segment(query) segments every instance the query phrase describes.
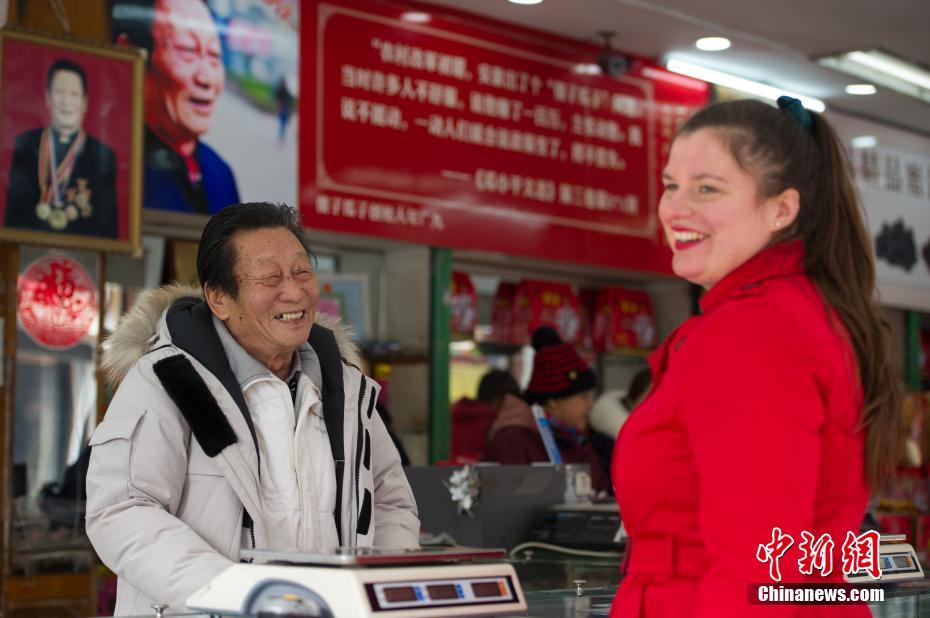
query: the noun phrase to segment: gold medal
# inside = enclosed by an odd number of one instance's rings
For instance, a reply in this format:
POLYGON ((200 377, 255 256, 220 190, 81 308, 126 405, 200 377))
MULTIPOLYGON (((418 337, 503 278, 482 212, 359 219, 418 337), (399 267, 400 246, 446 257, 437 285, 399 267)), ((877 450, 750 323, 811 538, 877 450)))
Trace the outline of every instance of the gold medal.
POLYGON ((88 202, 87 207, 89 209, 90 190, 86 179, 77 179, 78 188, 66 189, 77 158, 84 145, 86 136, 83 130, 79 131, 59 164, 56 164, 54 132, 49 127, 43 130, 40 143, 38 167, 38 179, 40 191, 40 200, 36 207, 36 215, 41 220, 46 221, 53 230, 64 230, 70 221, 74 221, 81 215, 90 216, 88 211, 83 208, 81 202, 88 202), (78 201, 78 193, 83 194, 84 198, 78 201))
POLYGON ((81 216, 85 218, 90 218, 93 212, 93 208, 92 204, 88 203, 87 204, 79 206, 81 216))
POLYGON ((63 208, 55 208, 49 215, 48 220, 50 227, 56 230, 62 230, 68 225, 68 219, 63 208))

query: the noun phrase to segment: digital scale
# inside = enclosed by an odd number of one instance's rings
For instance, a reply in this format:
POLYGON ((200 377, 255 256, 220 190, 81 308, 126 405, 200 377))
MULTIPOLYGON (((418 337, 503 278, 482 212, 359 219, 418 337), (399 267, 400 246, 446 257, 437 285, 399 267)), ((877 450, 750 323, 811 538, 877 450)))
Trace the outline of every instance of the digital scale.
POLYGON ((527 605, 513 566, 499 560, 507 554, 502 550, 455 548, 427 548, 405 551, 370 548, 339 548, 332 553, 316 554, 262 550, 242 550, 241 557, 256 562, 235 564, 187 599, 188 609, 224 616, 307 616, 322 618, 393 616, 420 618, 456 616, 495 616, 525 613, 527 605))
POLYGON ((529 534, 532 541, 588 550, 621 552, 625 539, 619 508, 615 501, 606 503, 557 504, 541 512, 529 534))
POLYGON ((881 535, 879 545, 879 563, 881 571, 881 575, 878 580, 873 579, 867 571, 861 571, 845 576, 846 581, 850 583, 868 583, 923 579, 924 575, 923 571, 914 549, 906 540, 906 534, 898 535, 881 535))

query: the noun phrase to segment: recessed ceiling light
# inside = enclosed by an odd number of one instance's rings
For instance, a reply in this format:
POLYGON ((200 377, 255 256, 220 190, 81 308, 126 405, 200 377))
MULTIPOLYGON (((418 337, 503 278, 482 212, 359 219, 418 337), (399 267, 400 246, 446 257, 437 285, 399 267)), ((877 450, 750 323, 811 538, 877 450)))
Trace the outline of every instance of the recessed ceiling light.
POLYGON ((423 12, 409 11, 401 14, 401 19, 409 22, 418 23, 425 23, 430 21, 430 14, 423 12))
POLYGON ((703 37, 696 41, 695 45, 699 50, 706 51, 720 51, 728 49, 731 45, 731 43, 729 39, 722 37, 703 37))
POLYGON ((847 94, 854 95, 870 95, 874 94, 878 91, 875 86, 871 84, 851 84, 846 86, 845 91, 847 94))
POLYGON ((918 66, 900 59, 880 50, 855 51, 819 58, 818 62, 823 65, 855 76, 861 79, 922 100, 930 103, 930 72, 918 66))
POLYGON ((823 112, 826 106, 822 100, 792 92, 778 87, 753 81, 730 74, 718 71, 673 58, 668 58, 666 62, 666 69, 670 71, 729 88, 741 91, 774 101, 781 95, 791 96, 800 100, 805 108, 818 112, 823 112))
POLYGON ((510 0, 508 1, 515 4, 526 5, 532 5, 539 4, 544 0, 510 0))
POLYGON ((851 144, 853 148, 862 149, 875 147, 877 144, 877 138, 872 135, 861 135, 856 137, 851 140, 851 144))

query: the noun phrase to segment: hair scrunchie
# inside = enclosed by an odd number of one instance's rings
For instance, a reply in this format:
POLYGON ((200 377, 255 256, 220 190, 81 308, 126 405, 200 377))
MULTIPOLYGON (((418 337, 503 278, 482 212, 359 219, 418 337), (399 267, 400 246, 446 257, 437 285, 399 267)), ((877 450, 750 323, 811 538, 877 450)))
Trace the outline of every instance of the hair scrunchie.
POLYGON ((778 107, 799 123, 807 130, 810 131, 813 123, 811 115, 804 107, 799 99, 783 95, 777 98, 778 107))

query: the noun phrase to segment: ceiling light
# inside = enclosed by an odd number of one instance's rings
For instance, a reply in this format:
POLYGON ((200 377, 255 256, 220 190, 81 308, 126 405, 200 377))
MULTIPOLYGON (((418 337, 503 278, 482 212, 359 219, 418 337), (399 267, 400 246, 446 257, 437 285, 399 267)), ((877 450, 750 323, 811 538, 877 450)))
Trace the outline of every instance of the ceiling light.
POLYGON ((930 72, 912 64, 899 59, 887 53, 875 49, 865 51, 853 51, 838 55, 819 58, 818 62, 823 65, 878 84, 900 93, 930 102, 930 72))
POLYGON ((874 148, 877 144, 877 138, 872 135, 861 135, 856 137, 851 140, 851 144, 853 148, 859 149, 874 148))
POLYGON ((424 23, 429 22, 431 18, 429 14, 424 12, 409 11, 401 14, 401 19, 409 22, 418 23, 424 23))
POLYGON ((695 46, 702 51, 720 51, 728 49, 731 45, 730 39, 722 37, 703 37, 696 41, 695 46))
POLYGON ((532 5, 539 4, 544 0, 510 0, 508 1, 515 4, 526 5, 532 5))
POLYGON ((851 84, 846 86, 845 91, 847 94, 854 95, 870 95, 874 94, 878 91, 875 86, 871 84, 851 84))
POLYGON ((670 71, 747 93, 774 101, 780 96, 785 95, 799 99, 806 109, 822 113, 825 109, 824 102, 815 98, 791 92, 784 89, 739 77, 672 58, 667 61, 666 68, 670 71))

